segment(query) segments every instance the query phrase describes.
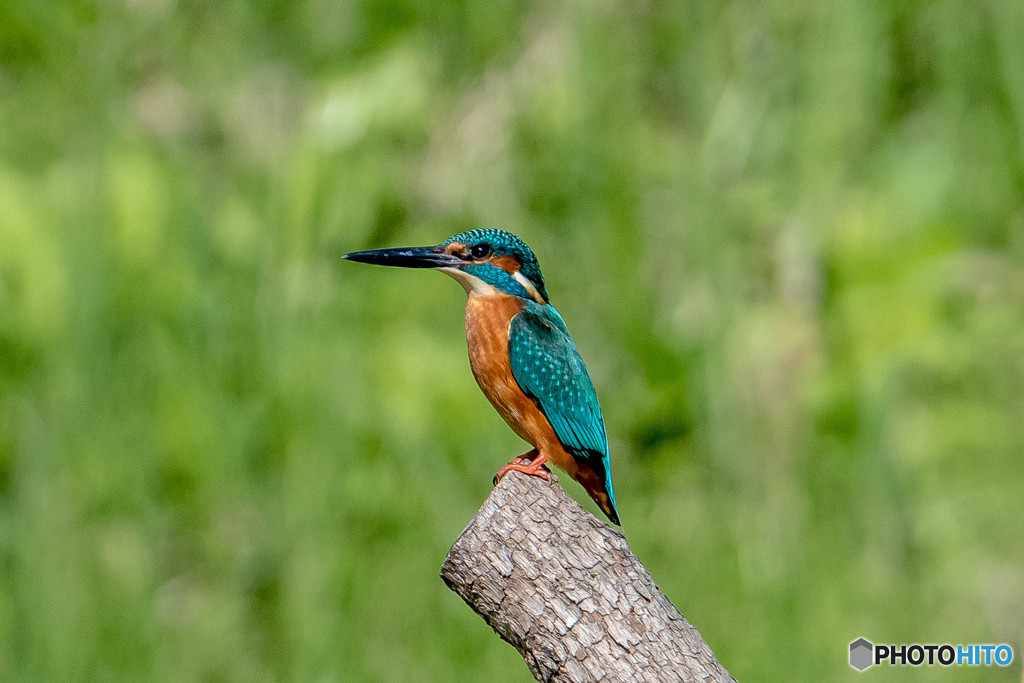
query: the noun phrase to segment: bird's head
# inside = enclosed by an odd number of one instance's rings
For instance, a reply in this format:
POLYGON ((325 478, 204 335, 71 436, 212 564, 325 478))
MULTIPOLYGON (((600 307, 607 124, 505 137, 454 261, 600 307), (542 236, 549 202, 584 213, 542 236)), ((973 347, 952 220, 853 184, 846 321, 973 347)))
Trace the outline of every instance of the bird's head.
POLYGON ((374 264, 440 270, 458 280, 469 293, 490 294, 501 292, 547 304, 548 297, 538 262, 533 252, 520 238, 504 230, 492 229, 476 229, 454 235, 437 246, 382 249, 349 253, 343 257, 350 260, 374 264))

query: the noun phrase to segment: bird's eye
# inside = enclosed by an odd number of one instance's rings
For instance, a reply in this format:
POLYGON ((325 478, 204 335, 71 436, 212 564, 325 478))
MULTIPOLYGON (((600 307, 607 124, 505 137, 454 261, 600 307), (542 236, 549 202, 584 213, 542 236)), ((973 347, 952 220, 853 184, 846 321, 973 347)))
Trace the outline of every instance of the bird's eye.
POLYGON ((475 244, 470 249, 470 253, 473 258, 478 259, 482 259, 489 256, 494 252, 490 245, 486 244, 475 244))

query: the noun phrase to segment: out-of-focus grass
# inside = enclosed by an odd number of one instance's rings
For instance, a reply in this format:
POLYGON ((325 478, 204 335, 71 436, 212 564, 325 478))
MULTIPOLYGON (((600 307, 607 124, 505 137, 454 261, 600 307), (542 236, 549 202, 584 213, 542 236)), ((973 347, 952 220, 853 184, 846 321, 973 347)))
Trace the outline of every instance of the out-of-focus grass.
MULTIPOLYGON (((0 677, 13 680, 528 680, 526 668, 436 577, 444 552, 487 493, 492 472, 523 448, 478 393, 465 361, 460 288, 432 273, 380 271, 338 261, 343 250, 437 241, 468 226, 505 226, 531 242, 595 378, 607 417, 625 533, 660 584, 740 680, 837 680, 852 676, 846 645, 861 634, 877 642, 1010 642, 1021 653, 1024 606, 1024 324, 1024 14, 1010 3, 669 3, 615 4, 86 1, 0 4, 0 677)), ((1007 670, 957 670, 957 680, 1016 679, 1019 663, 1007 670)), ((873 676, 926 679, 929 671, 878 671, 873 676)))

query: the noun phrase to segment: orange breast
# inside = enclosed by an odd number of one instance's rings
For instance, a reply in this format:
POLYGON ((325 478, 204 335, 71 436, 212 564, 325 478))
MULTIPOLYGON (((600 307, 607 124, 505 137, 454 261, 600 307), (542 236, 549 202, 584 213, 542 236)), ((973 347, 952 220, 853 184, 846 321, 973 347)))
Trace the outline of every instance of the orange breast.
POLYGON ((562 446, 548 420, 529 397, 525 395, 513 376, 509 362, 508 343, 509 323, 521 311, 522 303, 516 297, 502 294, 482 295, 470 294, 466 312, 466 328, 470 362, 475 377, 482 391, 502 417, 519 436, 546 455, 559 467, 576 479, 577 467, 575 460, 562 446))

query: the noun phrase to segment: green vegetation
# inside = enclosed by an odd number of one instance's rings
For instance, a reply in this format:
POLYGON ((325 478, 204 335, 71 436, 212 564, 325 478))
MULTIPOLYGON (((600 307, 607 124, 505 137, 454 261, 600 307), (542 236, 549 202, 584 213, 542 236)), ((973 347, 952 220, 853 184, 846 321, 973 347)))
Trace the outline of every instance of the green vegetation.
POLYGON ((845 649, 859 635, 880 642, 1010 642, 1019 658, 1009 670, 871 671, 879 679, 1018 680, 1024 607, 1024 12, 1014 2, 612 3, 77 0, 55 3, 0 3, 0 678, 7 680, 530 681, 522 660, 441 584, 436 572, 448 547, 488 493, 493 471, 525 449, 478 392, 465 359, 461 289, 439 274, 367 268, 338 259, 349 249, 433 243, 470 226, 506 227, 537 250, 552 294, 589 364, 605 409, 624 531, 654 576, 739 680, 853 680, 845 649))

